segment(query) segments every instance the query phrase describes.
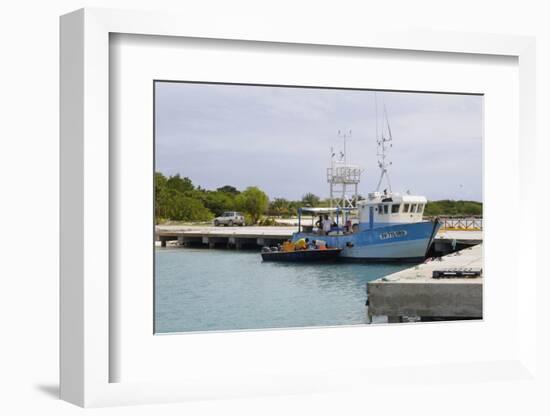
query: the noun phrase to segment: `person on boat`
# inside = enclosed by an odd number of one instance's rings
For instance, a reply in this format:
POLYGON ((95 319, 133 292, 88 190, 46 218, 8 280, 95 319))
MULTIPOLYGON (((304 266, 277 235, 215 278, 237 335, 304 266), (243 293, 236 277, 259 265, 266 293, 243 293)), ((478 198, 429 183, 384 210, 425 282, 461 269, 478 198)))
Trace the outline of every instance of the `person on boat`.
POLYGON ((290 239, 289 239, 282 243, 282 251, 287 252, 294 251, 295 249, 294 243, 292 243, 290 239))
POLYGON ((318 250, 325 250, 327 249, 326 244, 327 243, 323 240, 316 240, 315 243, 315 248, 318 250))
POLYGON ((331 230, 332 226, 332 222, 327 215, 324 216, 323 225, 323 233, 324 235, 328 235, 331 230))
POLYGON ((350 219, 348 219, 345 224, 345 227, 344 232, 347 234, 349 234, 353 232, 352 229, 352 223, 350 219))
POLYGON ((317 226, 318 234, 322 235, 323 233, 323 219, 322 215, 319 215, 319 218, 315 223, 316 228, 317 226))
POLYGON ((295 249, 296 250, 303 250, 307 249, 308 244, 309 240, 308 238, 300 238, 294 243, 295 249))

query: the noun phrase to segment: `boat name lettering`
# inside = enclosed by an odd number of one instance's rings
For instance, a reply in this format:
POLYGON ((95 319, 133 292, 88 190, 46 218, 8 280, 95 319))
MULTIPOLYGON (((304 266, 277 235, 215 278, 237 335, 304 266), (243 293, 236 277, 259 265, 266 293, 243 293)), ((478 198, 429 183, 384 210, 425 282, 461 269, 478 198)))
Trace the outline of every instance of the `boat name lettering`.
POLYGON ((407 231, 403 230, 398 230, 400 231, 394 231, 384 232, 379 235, 380 239, 384 240, 388 239, 395 238, 403 237, 407 235, 407 231))

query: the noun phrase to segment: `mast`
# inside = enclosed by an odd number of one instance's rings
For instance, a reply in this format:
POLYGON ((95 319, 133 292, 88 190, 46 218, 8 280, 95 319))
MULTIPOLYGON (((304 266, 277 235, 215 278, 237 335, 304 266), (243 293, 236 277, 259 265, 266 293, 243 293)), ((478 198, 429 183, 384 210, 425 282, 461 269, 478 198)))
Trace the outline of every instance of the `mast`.
POLYGON ((339 138, 343 138, 344 143, 343 154, 344 164, 347 164, 347 157, 346 144, 346 140, 347 138, 351 138, 352 135, 352 131, 350 130, 342 133, 341 130, 338 130, 338 136, 339 138))
POLYGON ((388 167, 392 165, 392 162, 387 160, 388 155, 387 154, 388 147, 392 147, 392 140, 393 140, 388 116, 385 104, 384 105, 384 112, 383 110, 387 131, 387 135, 385 134, 383 125, 379 136, 378 121, 378 108, 376 92, 374 93, 375 103, 376 129, 377 153, 378 163, 381 173, 376 189, 378 192, 385 176, 390 193, 392 192, 390 179, 388 171, 388 167))

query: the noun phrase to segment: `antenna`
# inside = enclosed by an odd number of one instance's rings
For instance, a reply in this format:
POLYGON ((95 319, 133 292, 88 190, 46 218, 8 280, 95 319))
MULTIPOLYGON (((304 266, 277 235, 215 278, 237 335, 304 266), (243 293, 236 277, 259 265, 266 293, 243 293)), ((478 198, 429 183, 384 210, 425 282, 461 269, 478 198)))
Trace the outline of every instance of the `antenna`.
POLYGON ((391 127, 390 126, 388 117, 386 107, 384 104, 384 113, 387 125, 389 137, 389 140, 387 141, 391 141, 392 139, 391 127))
POLYGON ((330 148, 331 162, 330 166, 327 170, 327 182, 329 183, 330 195, 330 208, 334 207, 348 210, 357 209, 356 204, 358 197, 358 187, 362 170, 358 165, 348 164, 347 151, 347 139, 351 137, 353 131, 349 130, 344 131, 338 130, 337 138, 344 138, 344 147, 343 151, 337 151, 332 147, 330 148), (337 157, 334 156, 338 153, 337 157))
POLYGON ((346 142, 346 139, 351 137, 352 135, 352 133, 351 128, 350 130, 343 133, 342 134, 341 130, 338 130, 338 137, 344 139, 344 152, 343 150, 344 163, 347 164, 346 142))
POLYGON ((376 131, 376 135, 375 135, 377 142, 378 140, 379 135, 378 128, 378 111, 377 98, 377 94, 375 90, 374 94, 375 110, 375 119, 376 131))
POLYGON ((388 136, 386 137, 383 127, 380 136, 378 136, 378 108, 375 93, 376 119, 376 134, 378 163, 381 173, 377 186, 376 190, 379 191, 384 175, 386 178, 387 182, 390 193, 391 193, 391 184, 388 171, 387 167, 393 163, 386 160, 387 156, 387 143, 390 143, 389 148, 392 147, 391 141, 393 140, 391 129, 387 112, 385 104, 384 105, 384 117, 386 122, 386 126, 388 131, 388 136))

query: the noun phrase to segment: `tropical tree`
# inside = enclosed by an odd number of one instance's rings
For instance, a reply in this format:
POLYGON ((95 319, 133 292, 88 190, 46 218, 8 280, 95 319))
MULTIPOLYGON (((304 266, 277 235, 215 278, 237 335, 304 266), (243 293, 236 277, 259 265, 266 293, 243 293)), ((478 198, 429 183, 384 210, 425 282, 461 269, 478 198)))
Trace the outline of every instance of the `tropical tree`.
POLYGON ((231 193, 216 191, 208 191, 204 193, 202 200, 206 208, 207 208, 217 216, 221 215, 224 211, 233 211, 235 208, 235 196, 231 193))
POLYGON ((213 218, 212 213, 203 205, 201 201, 195 198, 187 196, 178 191, 172 189, 168 189, 161 194, 161 212, 169 219, 177 221, 207 221, 213 218))
POLYGON ((296 201, 291 201, 289 202, 290 208, 290 215, 293 216, 297 216, 298 214, 298 209, 302 207, 303 205, 302 201, 300 200, 296 201))
POLYGON ((165 219, 180 221, 207 221, 213 217, 212 212, 206 208, 201 199, 196 197, 192 182, 187 178, 182 178, 178 175, 167 178, 162 173, 156 172, 154 177, 155 191, 155 212, 156 222, 158 223, 165 219))
POLYGON ((154 176, 155 204, 155 216, 157 219, 163 216, 162 211, 163 206, 161 202, 163 197, 163 195, 166 191, 166 183, 167 179, 162 173, 156 172, 154 176))
POLYGON ((312 193, 306 193, 302 198, 301 203, 305 206, 309 207, 313 207, 318 206, 320 202, 320 198, 316 195, 312 193))
POLYGON ((167 187, 174 190, 178 191, 182 193, 188 192, 194 190, 194 187, 191 180, 187 177, 181 178, 179 173, 175 175, 169 177, 166 182, 167 187))
POLYGON ((248 187, 236 197, 236 206, 242 211, 250 216, 253 223, 257 223, 261 215, 265 213, 269 204, 269 199, 267 195, 257 187, 248 187))
POLYGON ((234 196, 238 195, 241 192, 236 188, 234 187, 229 185, 225 185, 225 186, 217 188, 216 190, 219 192, 221 192, 233 195, 234 196))
POLYGON ((268 210, 268 215, 279 216, 288 216, 292 213, 292 209, 289 201, 283 198, 276 198, 270 202, 268 210))

